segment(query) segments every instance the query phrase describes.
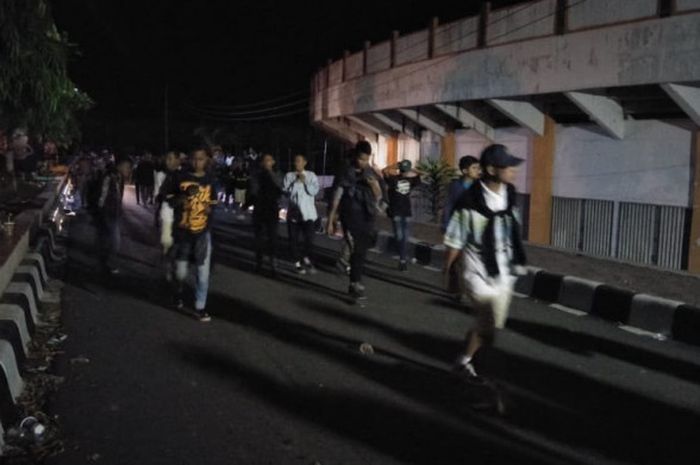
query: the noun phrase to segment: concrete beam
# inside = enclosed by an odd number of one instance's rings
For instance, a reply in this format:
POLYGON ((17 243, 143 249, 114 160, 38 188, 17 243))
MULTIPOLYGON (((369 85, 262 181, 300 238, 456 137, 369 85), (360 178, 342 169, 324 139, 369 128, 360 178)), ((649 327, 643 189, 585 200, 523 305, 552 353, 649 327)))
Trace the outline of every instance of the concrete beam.
POLYGON ((692 86, 673 83, 665 83, 660 85, 664 90, 689 117, 696 125, 700 126, 700 88, 692 86))
POLYGON ((341 125, 348 127, 351 131, 358 134, 362 136, 369 141, 376 142, 379 133, 366 128, 364 125, 360 125, 346 117, 345 121, 341 121, 341 125))
POLYGON ((625 133, 625 128, 624 111, 620 104, 608 97, 581 92, 567 92, 563 94, 585 113, 605 131, 611 136, 619 140, 623 140, 625 133))
POLYGON ((373 133, 382 134, 387 132, 365 121, 359 117, 355 116, 348 116, 347 119, 373 133))
POLYGON ((492 141, 495 140, 495 131, 489 124, 458 105, 452 104, 436 104, 435 107, 442 112, 462 123, 465 128, 469 128, 476 131, 492 141))
POLYGON ((400 132, 405 132, 403 125, 395 121, 382 113, 373 113, 373 116, 378 120, 391 128, 395 131, 400 132))
POLYGON ((489 99, 487 102, 519 125, 530 130, 539 136, 544 135, 545 125, 545 115, 531 103, 519 101, 500 99, 489 99))
POLYGON ((352 144, 354 144, 358 141, 358 137, 339 125, 336 121, 324 120, 320 120, 315 123, 323 130, 336 137, 346 141, 352 144))
POLYGON ((315 118, 367 113, 399 108, 411 108, 443 102, 460 102, 575 91, 666 83, 700 81, 700 62, 697 58, 697 45, 700 41, 700 12, 614 25, 596 29, 515 42, 482 49, 476 49, 408 64, 342 83, 338 83, 318 93, 317 97, 326 100, 319 108, 327 109, 327 116, 316 113, 315 118), (647 38, 643 40, 633 40, 629 38, 647 38))
POLYGON ((447 131, 445 127, 441 124, 427 117, 416 110, 412 109, 399 109, 398 111, 402 114, 409 119, 413 121, 417 124, 429 130, 442 137, 446 135, 447 131))

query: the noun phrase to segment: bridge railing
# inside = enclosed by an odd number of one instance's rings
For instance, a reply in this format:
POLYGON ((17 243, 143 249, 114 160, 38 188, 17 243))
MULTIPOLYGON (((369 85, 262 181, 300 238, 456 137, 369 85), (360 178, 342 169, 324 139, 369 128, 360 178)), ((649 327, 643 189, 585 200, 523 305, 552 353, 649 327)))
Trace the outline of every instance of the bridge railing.
POLYGON ((315 92, 361 77, 393 68, 441 56, 509 43, 603 27, 630 22, 642 21, 663 16, 683 14, 700 11, 700 0, 535 0, 503 8, 490 10, 488 2, 479 15, 473 16, 442 24, 435 17, 427 29, 401 35, 395 30, 389 39, 373 45, 367 42, 362 50, 355 53, 345 52, 340 60, 331 61, 316 74, 313 83, 315 92))

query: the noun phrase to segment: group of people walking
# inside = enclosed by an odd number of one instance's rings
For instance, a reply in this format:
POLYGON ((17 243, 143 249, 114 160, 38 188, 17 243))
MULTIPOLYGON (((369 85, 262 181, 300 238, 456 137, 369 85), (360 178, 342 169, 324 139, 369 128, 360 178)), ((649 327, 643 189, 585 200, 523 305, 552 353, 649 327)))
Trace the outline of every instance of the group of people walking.
MULTIPOLYGON (((486 147, 479 159, 468 155, 459 160, 460 176, 450 184, 442 222, 447 253, 445 270, 449 291, 459 298, 465 298, 475 312, 477 322, 467 335, 464 352, 457 362, 458 368, 471 376, 477 376, 472 360, 480 347, 493 341, 495 330, 504 327, 516 278, 526 261, 522 241, 513 185, 521 159, 511 155, 503 144, 486 147)), ((161 176, 143 191, 137 189, 138 201, 153 202, 156 208, 167 281, 173 285, 176 308, 185 308, 184 291, 190 268, 195 268, 194 313, 200 321, 210 321, 207 302, 212 251, 212 213, 218 205, 229 206, 231 191, 224 185, 224 196, 219 192, 214 160, 207 147, 199 147, 192 151, 185 167, 179 153, 171 152, 165 158, 161 176)), ((399 270, 408 269, 408 227, 412 216, 410 194, 421 182, 421 173, 405 160, 378 172, 370 166, 372 151, 369 143, 363 141, 357 144, 345 166, 334 180, 325 232, 333 236, 341 228, 344 240, 338 261, 349 276, 348 292, 351 298, 360 301, 366 299, 366 290, 363 278, 367 253, 376 240, 376 218, 385 209, 392 222, 399 253, 399 270)), ((270 154, 264 154, 256 160, 258 167, 243 174, 241 165, 232 164, 234 198, 243 213, 251 209, 255 246, 255 271, 278 274, 277 251, 281 201, 285 200, 291 259, 295 271, 300 274, 316 274, 313 252, 318 219, 317 199, 322 187, 315 173, 307 169, 308 159, 302 154, 295 155, 292 170, 282 176, 276 169, 276 159, 270 154)), ((113 162, 101 178, 93 209, 101 245, 101 264, 106 273, 119 273, 111 260, 119 245, 119 221, 125 184, 132 174, 132 161, 126 158, 113 162)))

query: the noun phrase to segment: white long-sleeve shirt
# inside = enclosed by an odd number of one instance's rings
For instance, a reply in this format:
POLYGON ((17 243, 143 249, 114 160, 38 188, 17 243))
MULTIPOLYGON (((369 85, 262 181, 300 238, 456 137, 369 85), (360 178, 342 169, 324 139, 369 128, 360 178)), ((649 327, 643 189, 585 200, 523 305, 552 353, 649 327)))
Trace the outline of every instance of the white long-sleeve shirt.
POLYGON ((315 173, 308 171, 304 171, 304 183, 299 179, 296 172, 290 172, 285 175, 283 186, 285 192, 289 195, 290 203, 290 208, 297 208, 301 214, 303 221, 315 221, 318 217, 315 201, 315 197, 318 193, 320 189, 319 181, 315 173))

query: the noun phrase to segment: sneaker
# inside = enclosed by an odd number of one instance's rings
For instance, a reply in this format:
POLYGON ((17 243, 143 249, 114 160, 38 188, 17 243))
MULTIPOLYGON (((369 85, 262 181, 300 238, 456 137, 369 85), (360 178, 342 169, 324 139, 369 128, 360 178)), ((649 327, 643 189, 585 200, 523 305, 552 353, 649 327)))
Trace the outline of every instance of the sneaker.
POLYGON ((398 269, 400 269, 398 270, 404 272, 408 271, 408 265, 406 261, 400 261, 398 269))
POLYGON ((103 272, 108 275, 115 276, 119 275, 120 274, 120 270, 118 268, 114 267, 105 266, 104 268, 103 266, 103 272))
POLYGON ((176 299, 175 300, 174 305, 176 309, 176 310, 180 311, 184 310, 184 303, 183 299, 178 298, 176 299))
POLYGON ((211 316, 205 311, 197 311, 197 317, 198 321, 203 322, 210 322, 211 320, 211 316))
POLYGON ((301 275, 305 275, 307 272, 307 270, 303 267, 301 262, 296 262, 294 266, 297 273, 301 275))
POLYGON ((471 360, 465 356, 461 356, 456 362, 455 367, 455 371, 466 374, 469 378, 474 379, 480 378, 479 377, 471 360))
POLYGON ((351 283, 349 287, 349 293, 351 297, 357 300, 366 300, 367 298, 365 294, 365 287, 360 283, 351 283))
POLYGON ((313 275, 314 273, 315 275, 317 271, 316 269, 308 257, 306 258, 304 258, 303 263, 309 273, 313 275))

